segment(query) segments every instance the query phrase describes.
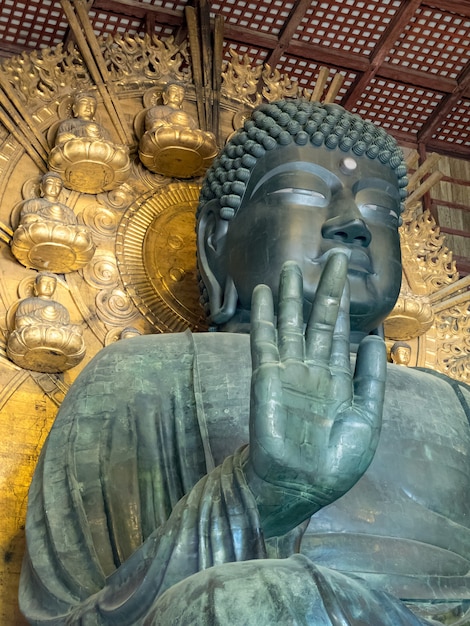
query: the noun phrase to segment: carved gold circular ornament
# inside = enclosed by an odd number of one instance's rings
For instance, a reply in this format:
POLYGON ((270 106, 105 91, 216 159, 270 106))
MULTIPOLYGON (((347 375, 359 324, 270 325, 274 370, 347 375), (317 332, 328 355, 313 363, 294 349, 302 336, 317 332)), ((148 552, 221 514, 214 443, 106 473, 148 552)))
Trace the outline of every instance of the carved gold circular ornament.
POLYGON ((157 192, 153 192, 130 207, 119 224, 116 242, 116 257, 124 286, 138 309, 159 332, 183 331, 188 328, 195 330, 205 330, 207 326, 204 314, 200 306, 196 264, 195 215, 201 186, 191 183, 170 184, 157 192))

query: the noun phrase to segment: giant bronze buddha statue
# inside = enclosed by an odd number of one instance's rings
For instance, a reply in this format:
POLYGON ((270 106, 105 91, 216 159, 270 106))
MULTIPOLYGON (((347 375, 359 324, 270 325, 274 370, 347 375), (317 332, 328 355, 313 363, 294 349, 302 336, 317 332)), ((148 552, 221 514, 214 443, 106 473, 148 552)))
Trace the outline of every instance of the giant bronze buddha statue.
POLYGON ((407 170, 393 137, 336 105, 288 100, 261 105, 228 143, 205 177, 198 214, 198 261, 204 307, 216 332, 135 337, 102 350, 80 375, 64 401, 41 456, 30 491, 27 521, 27 551, 21 578, 20 601, 23 612, 33 624, 257 625, 277 624, 407 626, 441 623, 465 624, 470 596, 470 463, 469 388, 432 372, 386 364, 386 348, 378 330, 398 296, 401 278, 399 227, 407 170))

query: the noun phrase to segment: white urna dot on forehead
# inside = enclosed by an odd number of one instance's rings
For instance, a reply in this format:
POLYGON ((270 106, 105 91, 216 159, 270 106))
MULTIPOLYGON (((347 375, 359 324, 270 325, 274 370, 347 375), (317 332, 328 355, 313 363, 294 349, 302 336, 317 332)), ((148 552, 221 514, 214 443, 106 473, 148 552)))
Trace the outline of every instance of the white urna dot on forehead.
POLYGON ((350 157, 344 157, 346 158, 342 159, 339 165, 341 171, 345 174, 351 174, 356 170, 357 166, 357 162, 354 158, 350 157))

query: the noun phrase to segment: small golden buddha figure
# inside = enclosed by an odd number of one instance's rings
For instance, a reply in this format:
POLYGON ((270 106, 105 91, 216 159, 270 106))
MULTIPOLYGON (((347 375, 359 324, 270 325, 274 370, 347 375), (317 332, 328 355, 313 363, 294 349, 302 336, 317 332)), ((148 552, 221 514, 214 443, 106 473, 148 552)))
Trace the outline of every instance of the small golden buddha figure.
POLYGON ((59 175, 54 172, 47 172, 42 178, 40 187, 41 197, 26 200, 21 209, 19 219, 19 225, 14 234, 11 246, 12 252, 19 262, 25 266, 39 270, 46 270, 57 273, 66 273, 80 269, 90 261, 94 253, 95 248, 90 231, 85 225, 79 225, 76 217, 72 209, 58 200, 63 189, 63 183, 59 175))
POLYGON ((34 295, 19 302, 14 319, 14 328, 8 337, 7 348, 7 357, 19 366, 23 368, 46 373, 55 373, 64 371, 78 365, 85 355, 85 346, 80 326, 71 323, 68 311, 62 304, 52 299, 57 285, 57 278, 52 274, 45 272, 37 274, 34 285, 34 295))
POLYGON ((153 172, 172 177, 181 178, 189 178, 202 175, 208 168, 217 154, 217 147, 215 137, 212 133, 200 130, 195 119, 183 110, 185 90, 182 85, 172 83, 166 86, 163 92, 163 105, 155 105, 148 109, 145 115, 145 131, 140 140, 139 155, 143 165, 153 172))
POLYGON ((392 346, 390 352, 390 356, 393 363, 397 365, 404 366, 408 366, 411 359, 411 347, 408 343, 401 341, 396 341, 392 346))
POLYGON ((49 156, 49 167, 60 174, 66 187, 84 193, 96 194, 104 191, 108 191, 117 187, 127 180, 130 170, 129 147, 113 142, 111 136, 107 130, 94 119, 97 106, 96 98, 92 94, 78 93, 74 98, 72 109, 73 117, 62 121, 59 125, 55 138, 55 144, 49 156))

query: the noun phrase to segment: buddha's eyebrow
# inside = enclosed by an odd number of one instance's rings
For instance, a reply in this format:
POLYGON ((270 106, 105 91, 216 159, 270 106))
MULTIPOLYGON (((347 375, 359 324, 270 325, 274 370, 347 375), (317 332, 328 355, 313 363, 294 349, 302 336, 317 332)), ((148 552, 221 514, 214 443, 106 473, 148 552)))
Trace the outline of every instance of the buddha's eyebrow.
MULTIPOLYGON (((286 174, 291 174, 293 178, 298 177, 302 174, 310 175, 317 178, 332 188, 341 186, 341 181, 331 170, 312 162, 304 161, 282 163, 274 167, 258 180, 256 184, 249 192, 249 197, 252 198, 258 190, 268 182, 279 176, 286 174)), ((292 180, 291 187, 300 188, 292 180)))

